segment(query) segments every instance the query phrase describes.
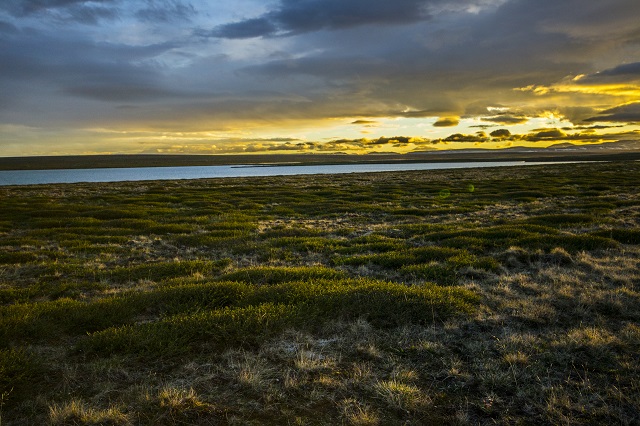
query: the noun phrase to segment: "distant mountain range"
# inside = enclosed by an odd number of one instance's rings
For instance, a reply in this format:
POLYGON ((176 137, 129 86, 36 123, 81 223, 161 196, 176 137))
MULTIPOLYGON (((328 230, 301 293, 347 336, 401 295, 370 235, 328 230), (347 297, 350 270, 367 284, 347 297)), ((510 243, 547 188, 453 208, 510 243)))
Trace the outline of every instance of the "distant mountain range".
POLYGON ((428 151, 417 151, 413 153, 457 154, 471 154, 494 153, 502 152, 503 153, 550 153, 554 152, 561 153, 605 153, 609 152, 614 153, 624 151, 640 151, 640 140, 620 140, 622 141, 599 143, 601 144, 577 144, 566 142, 555 144, 548 147, 511 147, 498 149, 480 148, 428 151))
POLYGON ((545 149, 549 149, 559 151, 593 151, 614 150, 618 151, 623 150, 640 150, 640 141, 636 140, 620 140, 622 141, 611 142, 607 142, 599 144, 579 145, 567 142, 552 145, 545 149))

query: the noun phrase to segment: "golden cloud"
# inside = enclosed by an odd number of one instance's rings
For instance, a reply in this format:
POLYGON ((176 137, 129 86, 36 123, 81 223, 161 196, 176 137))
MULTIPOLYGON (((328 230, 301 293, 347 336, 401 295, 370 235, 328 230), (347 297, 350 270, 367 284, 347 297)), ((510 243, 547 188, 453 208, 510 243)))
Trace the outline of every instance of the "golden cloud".
POLYGON ((435 127, 453 127, 458 125, 460 121, 460 117, 454 116, 452 117, 442 117, 437 120, 433 125, 435 127))

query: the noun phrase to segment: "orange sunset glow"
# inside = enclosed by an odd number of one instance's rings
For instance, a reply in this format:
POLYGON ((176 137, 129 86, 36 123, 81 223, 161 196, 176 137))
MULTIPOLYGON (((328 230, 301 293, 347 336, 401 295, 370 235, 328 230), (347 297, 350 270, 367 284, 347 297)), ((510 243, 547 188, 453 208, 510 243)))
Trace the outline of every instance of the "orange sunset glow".
POLYGON ((615 2, 492 0, 404 0, 397 2, 295 0, 222 2, 188 1, 39 1, 15 0, 0 4, 0 140, 2 156, 134 153, 218 154, 239 153, 358 153, 511 148, 515 147, 594 146, 616 149, 637 149, 640 134, 640 41, 637 34, 638 1, 615 2))

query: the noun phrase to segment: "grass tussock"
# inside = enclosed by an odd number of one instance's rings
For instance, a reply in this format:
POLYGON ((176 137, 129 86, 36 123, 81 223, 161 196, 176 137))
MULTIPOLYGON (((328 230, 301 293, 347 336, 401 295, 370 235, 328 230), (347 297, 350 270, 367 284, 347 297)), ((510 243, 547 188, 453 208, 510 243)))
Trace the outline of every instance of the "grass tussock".
POLYGON ((217 278, 222 281, 235 281, 258 285, 268 285, 279 284, 287 282, 302 281, 333 280, 338 280, 348 278, 346 273, 330 268, 320 266, 312 267, 254 267, 239 269, 226 274, 221 275, 217 278))
POLYGON ((640 326, 639 260, 640 222, 639 164, 628 162, 541 166, 518 169, 517 175, 507 168, 446 171, 208 180, 1 187, 0 203, 0 423, 9 425, 298 424, 396 425, 411 424, 635 424, 640 416, 640 326))
POLYGON ((359 318, 364 318, 380 327, 396 327, 403 324, 425 324, 457 314, 471 312, 477 299, 468 290, 442 288, 433 286, 411 287, 398 284, 362 280, 358 281, 330 281, 308 282, 303 281, 263 287, 246 286, 241 297, 231 305, 224 308, 193 313, 172 315, 153 322, 109 328, 92 334, 80 346, 82 352, 96 354, 126 353, 144 357, 168 357, 204 349, 217 351, 234 346, 254 346, 288 328, 315 329, 328 318, 347 321, 359 318))
POLYGON ((99 409, 92 408, 81 401, 75 399, 59 405, 50 406, 49 421, 51 425, 61 426, 90 425, 111 425, 115 426, 120 425, 128 425, 132 424, 129 417, 117 408, 99 409))

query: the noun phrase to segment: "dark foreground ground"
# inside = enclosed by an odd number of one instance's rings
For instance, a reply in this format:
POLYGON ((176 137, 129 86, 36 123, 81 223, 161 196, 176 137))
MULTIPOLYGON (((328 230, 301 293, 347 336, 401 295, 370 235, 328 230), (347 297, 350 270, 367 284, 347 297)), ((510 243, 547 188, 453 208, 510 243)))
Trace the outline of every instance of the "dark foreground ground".
POLYGON ((1 425, 258 424, 380 425, 429 424, 638 424, 640 413, 640 165, 636 161, 468 170, 234 179, 1 187, 0 192, 0 418, 1 425))

